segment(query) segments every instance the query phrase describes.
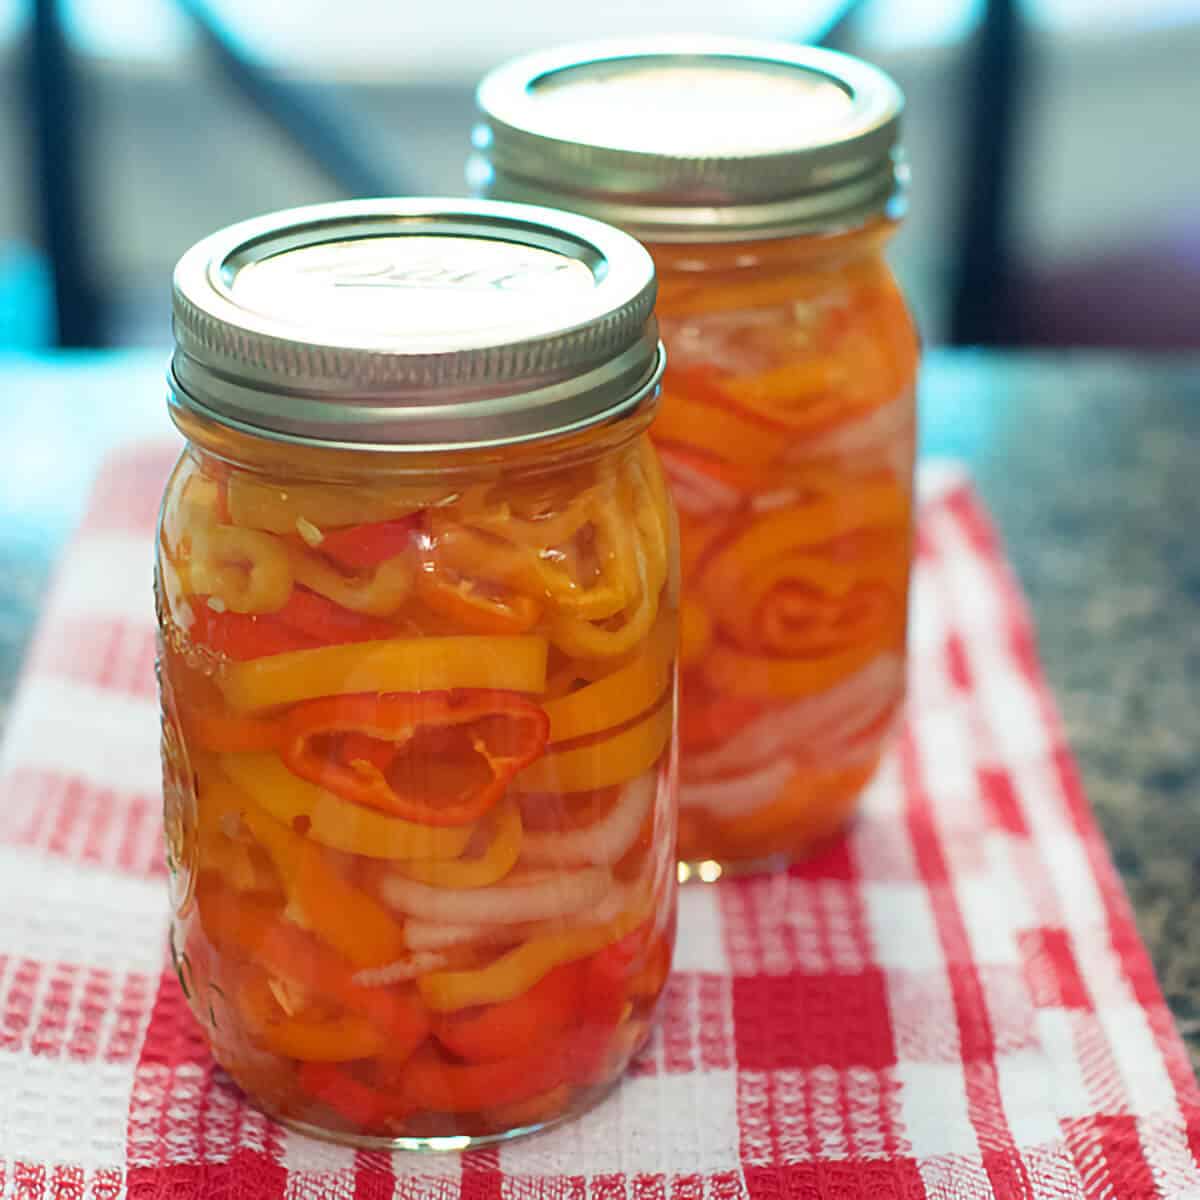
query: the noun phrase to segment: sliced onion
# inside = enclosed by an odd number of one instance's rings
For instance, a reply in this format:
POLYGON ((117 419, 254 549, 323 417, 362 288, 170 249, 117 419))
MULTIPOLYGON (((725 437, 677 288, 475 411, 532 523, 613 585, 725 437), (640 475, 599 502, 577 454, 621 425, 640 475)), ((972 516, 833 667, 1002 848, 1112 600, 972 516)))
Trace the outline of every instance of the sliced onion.
POLYGON ((754 773, 705 782, 685 783, 680 786, 680 809, 704 810, 721 820, 742 817, 774 801, 796 770, 796 765, 785 757, 754 773))
POLYGON ((620 860, 634 843, 655 797, 657 786, 657 773, 652 771, 643 773, 622 787, 616 804, 603 818, 583 828, 561 831, 526 832, 521 848, 521 861, 533 865, 573 866, 579 865, 608 866, 620 860))
POLYGON ((453 924, 410 918, 404 923, 404 936, 406 944, 413 952, 439 950, 481 940, 496 935, 496 927, 473 924, 453 924))
POLYGON ((417 953, 389 964, 360 970, 353 977, 353 982, 360 987, 387 987, 397 983, 410 981, 422 975, 442 969, 449 962, 445 955, 429 952, 417 953))
MULTIPOLYGON (((875 453, 891 461, 897 446, 905 447, 908 440, 913 437, 914 418, 911 395, 906 391, 898 397, 872 410, 860 419, 834 429, 819 437, 799 442, 791 454, 785 451, 783 460, 803 463, 815 458, 838 456, 859 462, 875 453)), ((899 469, 902 476, 907 469, 902 462, 899 469)))
POLYGON ((800 743, 813 743, 825 754, 834 746, 854 740, 854 736, 877 721, 899 697, 903 680, 903 662, 899 655, 889 653, 880 655, 850 677, 821 694, 805 697, 785 706, 769 710, 747 724, 728 741, 707 753, 683 757, 681 765, 682 778, 688 783, 753 771, 782 754, 795 753, 800 743))
POLYGON ((524 873, 514 881, 482 888, 468 889, 439 888, 390 873, 381 880, 380 892, 386 902, 403 913, 429 921, 460 925, 468 924, 501 925, 566 916, 582 911, 597 903, 613 884, 609 871, 598 868, 585 868, 577 871, 541 871, 524 873))
POLYGON ((699 516, 705 516, 737 508, 743 499, 738 490, 679 460, 670 454, 664 453, 663 458, 664 470, 670 482, 673 496, 680 511, 699 516))
MULTIPOLYGON (((515 939, 523 941, 559 933, 563 930, 562 919, 557 918, 507 925, 449 924, 410 918, 405 923, 405 940, 414 952, 441 950, 473 943, 509 942, 515 939)), ((602 898, 585 912, 577 913, 571 928, 586 928, 613 920, 630 907, 636 881, 626 884, 614 880, 602 898)))

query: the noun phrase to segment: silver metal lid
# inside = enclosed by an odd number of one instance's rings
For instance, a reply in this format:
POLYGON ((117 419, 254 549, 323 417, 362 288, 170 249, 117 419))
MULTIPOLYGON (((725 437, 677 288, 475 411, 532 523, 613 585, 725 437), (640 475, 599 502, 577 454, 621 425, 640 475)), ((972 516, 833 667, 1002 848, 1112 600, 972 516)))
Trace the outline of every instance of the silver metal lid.
POLYGON ((171 366, 172 402, 231 427, 276 440, 322 445, 405 450, 483 448, 565 433, 634 409, 655 390, 663 365, 653 308, 656 286, 651 257, 632 237, 591 219, 535 207, 480 199, 358 200, 287 210, 232 226, 198 243, 181 258, 174 273, 175 354, 171 366))
POLYGON ((826 50, 788 44, 696 36, 665 36, 578 44, 515 59, 486 75, 476 92, 481 119, 474 132, 468 176, 476 192, 504 199, 542 202, 610 221, 649 241, 734 240, 785 235, 854 224, 900 205, 905 175, 897 147, 903 95, 888 75, 861 60, 826 50))

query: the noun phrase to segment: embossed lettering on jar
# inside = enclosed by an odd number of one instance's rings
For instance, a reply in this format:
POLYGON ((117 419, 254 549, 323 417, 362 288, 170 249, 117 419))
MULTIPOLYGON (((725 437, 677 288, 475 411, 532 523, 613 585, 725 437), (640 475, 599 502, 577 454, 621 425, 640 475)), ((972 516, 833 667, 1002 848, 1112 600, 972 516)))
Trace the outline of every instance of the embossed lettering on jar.
POLYGON ((679 509, 683 568, 680 835, 681 876, 713 880, 728 871, 780 865, 815 851, 846 825, 881 758, 902 703, 911 536, 917 334, 884 253, 903 213, 904 169, 898 146, 901 93, 881 71, 841 54, 794 46, 674 37, 576 46, 516 60, 487 76, 477 92, 481 114, 469 174, 476 189, 490 196, 537 201, 603 218, 637 235, 653 253, 660 279, 659 316, 669 357, 660 412, 652 429, 679 509))
POLYGON ((309 1133, 367 1147, 457 1148, 546 1126, 602 1097, 643 1042, 669 967, 675 919, 675 690, 679 595, 676 523, 656 453, 646 436, 662 373, 651 259, 631 237, 592 221, 530 207, 474 201, 370 202, 295 210, 235 226, 195 246, 177 267, 170 407, 188 442, 163 499, 157 568, 165 791, 173 901, 172 948, 181 984, 219 1063, 266 1111, 309 1133))

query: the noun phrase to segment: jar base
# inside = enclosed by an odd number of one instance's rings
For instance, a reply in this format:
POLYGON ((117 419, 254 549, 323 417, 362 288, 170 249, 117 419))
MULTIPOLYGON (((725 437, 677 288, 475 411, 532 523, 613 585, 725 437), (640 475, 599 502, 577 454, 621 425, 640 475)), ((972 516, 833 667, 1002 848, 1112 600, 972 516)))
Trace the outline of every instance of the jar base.
POLYGON ((840 842, 852 827, 856 816, 852 813, 837 829, 823 837, 805 843, 793 850, 782 850, 773 854, 754 857, 732 858, 680 859, 677 864, 677 877, 680 884, 712 884, 724 879, 736 878, 754 875, 779 874, 796 864, 812 860, 840 842))
POLYGON ((388 1137, 353 1133, 331 1129, 275 1113, 260 1105, 267 1114, 290 1130, 324 1142, 365 1150, 398 1151, 437 1154, 460 1152, 489 1146, 535 1135, 576 1119, 601 1103, 620 1085, 622 1075, 592 1089, 567 1111, 546 1120, 493 1133, 475 1135, 403 1136, 388 1137))

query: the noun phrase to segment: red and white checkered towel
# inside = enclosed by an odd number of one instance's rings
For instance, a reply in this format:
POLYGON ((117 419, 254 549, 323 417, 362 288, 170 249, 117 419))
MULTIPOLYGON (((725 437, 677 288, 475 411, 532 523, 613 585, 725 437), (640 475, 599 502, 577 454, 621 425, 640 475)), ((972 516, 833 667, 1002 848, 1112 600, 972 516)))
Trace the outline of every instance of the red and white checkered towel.
POLYGON ((578 1121, 530 1140, 460 1156, 428 1157, 356 1152, 305 1139, 260 1116, 210 1060, 164 959, 167 913, 161 851, 150 563, 154 509, 171 456, 163 445, 128 449, 103 470, 86 521, 62 563, 9 724, 0 774, 0 1197, 340 1198, 431 1197, 675 1200, 755 1198, 1200 1197, 1200 1094, 1080 784, 1037 661, 1030 621, 979 501, 963 474, 927 472, 916 576, 910 720, 849 838, 790 874, 684 889, 677 961, 653 1042, 614 1096, 578 1121))

